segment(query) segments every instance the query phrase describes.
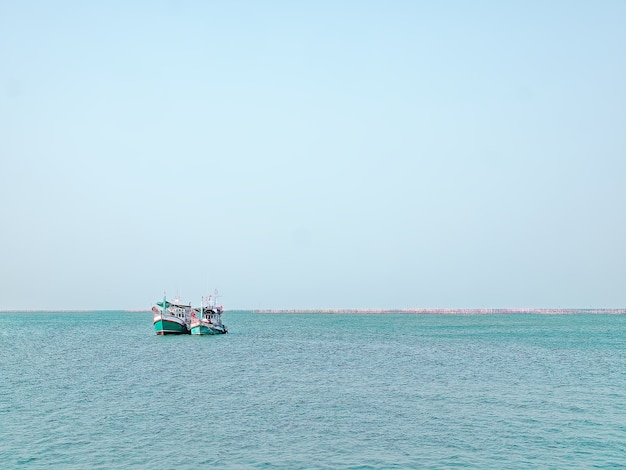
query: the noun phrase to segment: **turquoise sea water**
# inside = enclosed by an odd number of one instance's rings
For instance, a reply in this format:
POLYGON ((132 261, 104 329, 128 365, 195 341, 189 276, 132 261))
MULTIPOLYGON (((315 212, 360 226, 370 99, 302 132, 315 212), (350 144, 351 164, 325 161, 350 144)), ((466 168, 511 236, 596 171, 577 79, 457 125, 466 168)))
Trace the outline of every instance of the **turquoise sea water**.
POLYGON ((558 468, 626 468, 626 315, 402 315, 254 314, 250 312, 226 312, 223 318, 231 333, 215 337, 155 336, 150 313, 119 312, 57 313, 0 313, 0 468, 143 468, 147 469, 244 468, 558 468))

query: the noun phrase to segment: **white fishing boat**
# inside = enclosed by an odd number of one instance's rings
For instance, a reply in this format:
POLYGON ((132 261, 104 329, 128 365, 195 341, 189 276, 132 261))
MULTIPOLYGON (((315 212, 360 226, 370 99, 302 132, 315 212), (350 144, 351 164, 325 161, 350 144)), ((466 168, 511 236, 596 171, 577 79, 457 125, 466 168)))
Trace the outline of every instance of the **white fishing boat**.
POLYGON ((222 317, 221 317, 223 310, 222 306, 217 306, 217 291, 216 289, 213 305, 211 302, 211 295, 207 299, 203 298, 199 308, 193 309, 191 313, 190 332, 193 335, 209 335, 224 334, 228 332, 226 327, 222 322, 222 317))

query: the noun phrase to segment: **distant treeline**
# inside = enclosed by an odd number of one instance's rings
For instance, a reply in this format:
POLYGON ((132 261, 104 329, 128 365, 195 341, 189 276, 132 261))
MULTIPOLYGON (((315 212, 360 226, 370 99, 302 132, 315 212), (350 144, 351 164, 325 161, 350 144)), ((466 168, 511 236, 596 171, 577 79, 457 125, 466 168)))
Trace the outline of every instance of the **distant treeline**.
POLYGON ((314 313, 337 314, 518 314, 522 313, 535 314, 626 314, 626 309, 617 309, 595 308, 582 309, 562 308, 538 308, 516 309, 494 308, 470 309, 449 309, 427 308, 420 308, 416 309, 256 309, 252 312, 261 314, 266 313, 288 313, 301 314, 314 313))

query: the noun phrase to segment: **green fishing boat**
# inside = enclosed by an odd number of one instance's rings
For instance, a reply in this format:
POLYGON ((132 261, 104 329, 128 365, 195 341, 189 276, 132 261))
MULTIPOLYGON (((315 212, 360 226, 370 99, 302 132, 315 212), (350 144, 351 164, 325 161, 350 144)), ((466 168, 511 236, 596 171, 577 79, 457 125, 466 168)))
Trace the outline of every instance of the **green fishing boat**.
POLYGON ((153 325, 157 335, 182 334, 189 334, 192 308, 191 305, 184 305, 180 299, 176 297, 173 302, 167 301, 165 295, 162 301, 157 303, 152 307, 153 315, 153 325))

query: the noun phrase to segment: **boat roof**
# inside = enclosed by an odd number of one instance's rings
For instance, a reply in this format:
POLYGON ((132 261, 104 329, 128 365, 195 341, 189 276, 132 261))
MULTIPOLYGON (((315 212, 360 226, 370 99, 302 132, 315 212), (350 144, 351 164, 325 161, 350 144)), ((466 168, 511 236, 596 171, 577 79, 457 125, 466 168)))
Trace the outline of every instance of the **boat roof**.
POLYGON ((158 306, 167 308, 171 306, 183 308, 187 308, 191 306, 189 305, 179 304, 170 302, 166 300, 165 302, 165 306, 163 301, 160 301, 156 303, 158 306))
MULTIPOLYGON (((190 308, 195 311, 199 312, 200 311, 200 307, 190 307, 192 306, 188 304, 184 304, 174 303, 165 300, 165 306, 163 301, 159 301, 155 304, 161 307, 168 308, 172 306, 174 307, 185 308, 190 308)), ((202 308, 205 311, 212 311, 216 314, 218 309, 214 307, 206 307, 206 306, 202 308)))

